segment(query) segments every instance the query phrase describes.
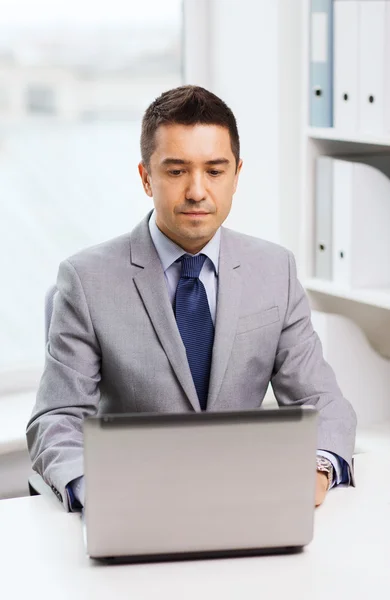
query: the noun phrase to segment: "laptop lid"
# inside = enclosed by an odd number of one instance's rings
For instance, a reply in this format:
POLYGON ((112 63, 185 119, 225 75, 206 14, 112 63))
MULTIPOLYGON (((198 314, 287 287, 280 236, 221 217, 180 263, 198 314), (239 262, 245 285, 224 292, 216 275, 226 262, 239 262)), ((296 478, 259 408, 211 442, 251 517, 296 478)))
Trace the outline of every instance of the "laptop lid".
POLYGON ((92 558, 127 556, 129 560, 202 555, 248 553, 279 548, 290 549, 303 546, 312 540, 315 496, 317 413, 311 406, 238 412, 212 413, 109 415, 87 418, 84 423, 87 551, 92 558))

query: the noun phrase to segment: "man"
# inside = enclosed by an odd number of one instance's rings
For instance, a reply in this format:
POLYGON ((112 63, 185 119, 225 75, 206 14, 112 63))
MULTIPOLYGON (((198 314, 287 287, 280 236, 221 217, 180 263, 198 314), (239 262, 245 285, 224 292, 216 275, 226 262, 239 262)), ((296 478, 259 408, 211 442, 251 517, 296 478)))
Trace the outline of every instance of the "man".
MULTIPOLYGON (((200 87, 184 86, 164 93, 148 107, 143 119, 139 171, 146 194, 153 198, 155 209, 130 233, 77 254, 60 264, 44 370, 35 407, 26 432, 33 465, 69 510, 84 504, 82 420, 86 416, 101 413, 208 411, 260 408, 270 380, 280 406, 312 404, 319 410, 316 505, 321 504, 329 487, 343 483, 353 483, 352 462, 356 424, 355 412, 340 392, 330 366, 323 360, 321 344, 311 325, 309 303, 297 279, 294 255, 280 246, 220 227, 229 213, 242 166, 236 120, 231 110, 215 95, 200 87)), ((286 469, 299 469, 299 465, 290 464, 286 448, 286 469)))

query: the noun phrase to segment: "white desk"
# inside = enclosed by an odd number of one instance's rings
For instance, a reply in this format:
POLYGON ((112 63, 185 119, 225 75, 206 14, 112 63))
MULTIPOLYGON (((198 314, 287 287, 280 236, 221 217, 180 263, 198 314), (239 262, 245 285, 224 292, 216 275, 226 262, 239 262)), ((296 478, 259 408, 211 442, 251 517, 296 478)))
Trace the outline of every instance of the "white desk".
POLYGON ((390 453, 387 458, 372 453, 356 457, 357 489, 336 489, 330 492, 323 506, 317 510, 314 541, 299 555, 118 566, 97 565, 85 556, 79 515, 65 513, 55 498, 35 497, 0 501, 0 594, 2 598, 34 598, 68 600, 108 598, 112 600, 126 599, 143 600, 203 600, 262 599, 283 600, 382 600, 390 598, 390 453))

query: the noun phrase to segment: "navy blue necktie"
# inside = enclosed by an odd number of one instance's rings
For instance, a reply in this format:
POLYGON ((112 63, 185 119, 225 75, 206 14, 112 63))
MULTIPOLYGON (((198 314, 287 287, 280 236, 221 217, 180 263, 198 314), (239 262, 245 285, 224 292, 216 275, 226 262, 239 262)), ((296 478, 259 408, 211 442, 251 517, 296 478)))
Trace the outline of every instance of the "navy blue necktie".
POLYGON ((187 357, 202 411, 206 410, 214 335, 214 327, 211 316, 205 288, 199 278, 200 272, 206 259, 205 255, 201 254, 194 257, 189 255, 183 255, 179 261, 181 261, 181 274, 175 295, 175 315, 179 331, 186 349, 187 357))

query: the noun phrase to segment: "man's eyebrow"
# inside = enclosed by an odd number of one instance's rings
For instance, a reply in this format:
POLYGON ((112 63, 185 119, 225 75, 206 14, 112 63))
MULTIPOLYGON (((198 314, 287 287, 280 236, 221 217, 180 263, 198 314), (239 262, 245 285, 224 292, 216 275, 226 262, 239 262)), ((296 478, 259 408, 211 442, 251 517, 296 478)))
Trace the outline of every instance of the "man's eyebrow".
POLYGON ((191 161, 186 161, 182 159, 176 158, 172 158, 168 157, 163 160, 161 164, 164 165, 187 165, 192 164, 191 161))
MULTIPOLYGON (((165 166, 174 165, 190 165, 194 163, 191 161, 186 161, 182 159, 168 157, 163 160, 161 164, 165 166)), ((226 164, 226 165, 230 164, 230 162, 227 158, 219 157, 221 158, 212 159, 205 162, 206 165, 215 165, 226 164)))
POLYGON ((205 164, 209 165, 213 165, 226 164, 226 165, 230 164, 230 161, 226 158, 221 158, 223 157, 219 158, 218 158, 210 160, 205 162, 205 164))

